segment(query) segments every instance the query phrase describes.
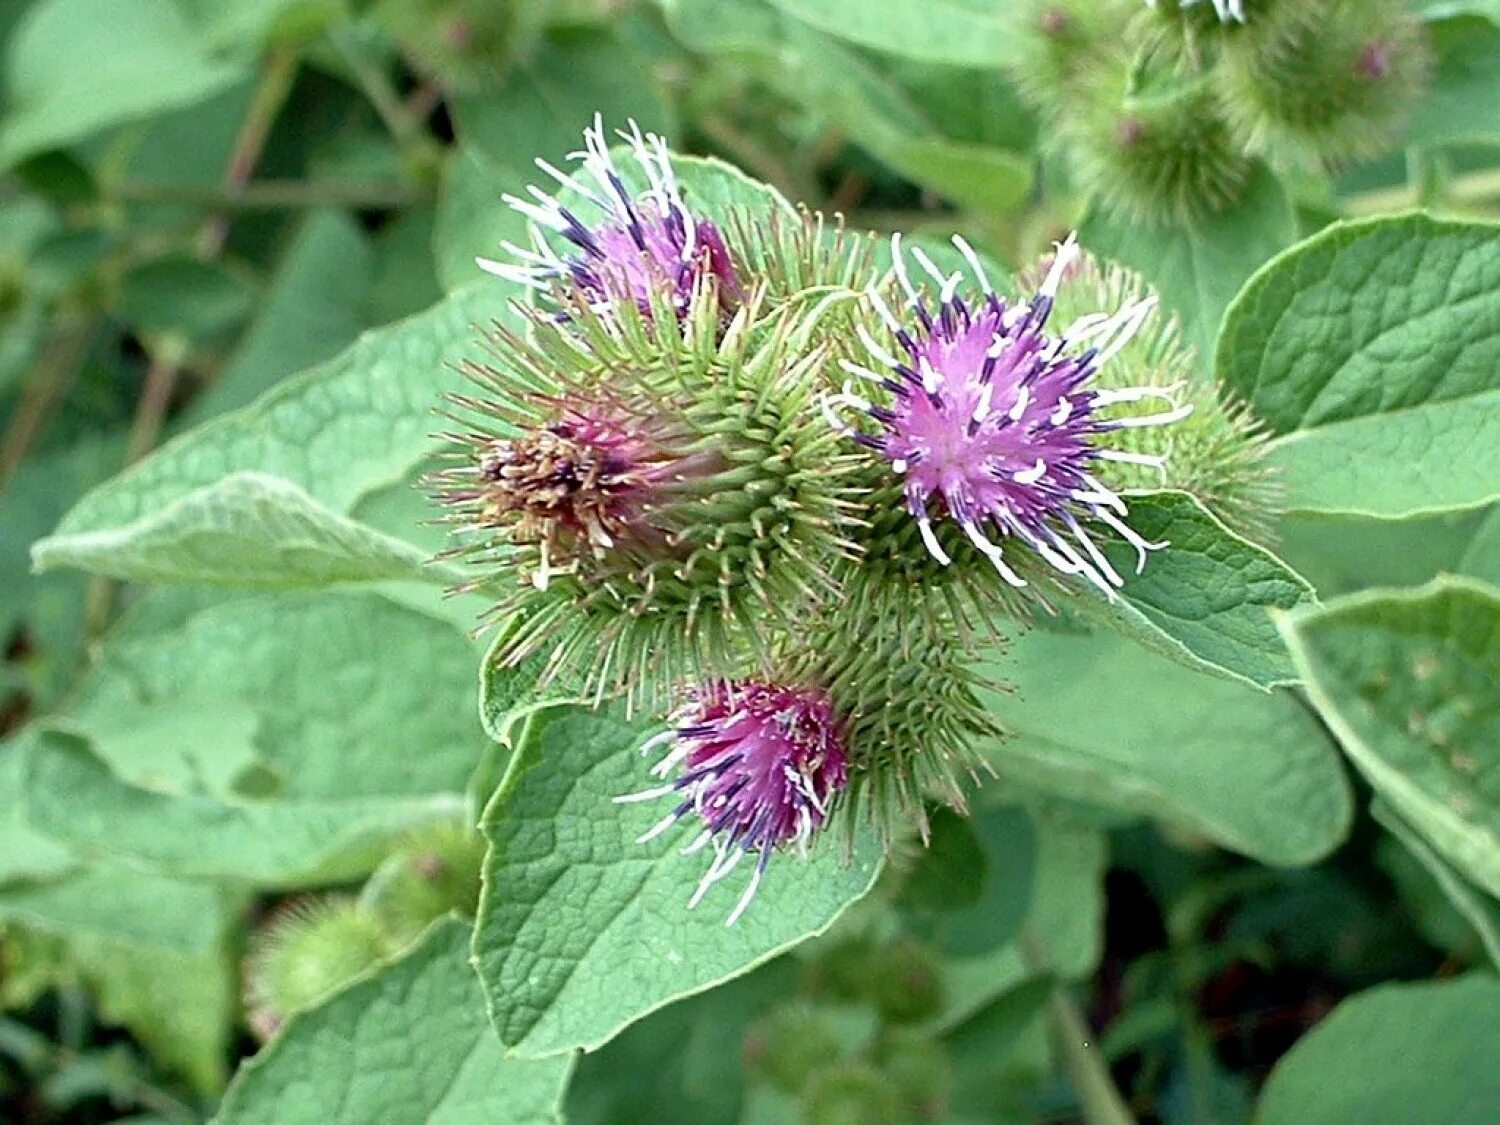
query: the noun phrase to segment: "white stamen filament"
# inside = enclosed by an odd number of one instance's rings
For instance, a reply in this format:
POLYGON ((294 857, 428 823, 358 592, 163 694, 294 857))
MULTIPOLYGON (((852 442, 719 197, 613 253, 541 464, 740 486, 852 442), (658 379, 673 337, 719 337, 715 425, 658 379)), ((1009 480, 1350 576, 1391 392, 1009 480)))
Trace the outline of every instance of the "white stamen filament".
POLYGON ((973 271, 983 290, 987 295, 993 293, 992 286, 978 256, 970 244, 960 235, 952 235, 951 241, 973 271))
POLYGON ((1098 455, 1103 459, 1123 463, 1138 464, 1165 472, 1165 460, 1164 456, 1117 450, 1107 450, 1100 450, 1098 455))
POLYGON ((757 890, 763 868, 758 861, 752 871, 751 877, 735 908, 728 917, 725 923, 726 928, 734 925, 750 904, 757 890))
POLYGON ((1144 539, 1111 511, 1102 508, 1095 511, 1096 516, 1122 536, 1138 553, 1136 573, 1140 574, 1144 568, 1148 552, 1165 548, 1170 545, 1168 541, 1153 543, 1144 539))
POLYGON ((1007 415, 1010 419, 1017 422, 1023 417, 1031 401, 1031 392, 1028 386, 1023 385, 1018 390, 1017 398, 1007 415))
POLYGON ((1051 426, 1060 426, 1066 423, 1072 412, 1073 404, 1066 396, 1059 399, 1058 405, 1049 419, 1051 426))
POLYGON ((900 366, 900 362, 893 355, 878 344, 863 325, 856 325, 856 334, 869 353, 881 362, 894 369, 900 366))
POLYGON ((930 554, 943 566, 951 565, 951 558, 944 550, 934 534, 930 519, 925 512, 917 517, 918 526, 921 537, 930 554))
POLYGON ((908 297, 909 303, 914 306, 920 305, 920 298, 908 275, 901 249, 901 233, 894 233, 891 240, 893 265, 897 278, 908 297))
POLYGON ((1057 244, 1053 261, 1048 273, 1039 290, 1040 295, 1051 298, 1055 297, 1065 273, 1078 259, 1081 252, 1074 233, 1070 233, 1064 242, 1057 244))
POLYGON ((1031 469, 1020 471, 1013 474, 1013 479, 1018 483, 1025 485, 1032 485, 1040 481, 1047 471, 1046 462, 1039 457, 1031 469))
POLYGON ((990 541, 974 523, 966 521, 960 525, 972 543, 988 558, 1005 581, 1016 588, 1024 588, 1029 584, 1004 562, 1002 548, 990 541))
POLYGON ((620 804, 638 803, 657 799, 676 791, 676 786, 670 784, 630 794, 619 795, 613 798, 613 803, 620 804))

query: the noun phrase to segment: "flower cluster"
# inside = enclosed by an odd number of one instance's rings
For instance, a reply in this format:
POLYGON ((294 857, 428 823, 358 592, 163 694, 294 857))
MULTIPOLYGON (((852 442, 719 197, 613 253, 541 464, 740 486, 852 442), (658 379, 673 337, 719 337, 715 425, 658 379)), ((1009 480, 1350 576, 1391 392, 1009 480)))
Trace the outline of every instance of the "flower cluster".
POLYGON ((538 162, 562 193, 509 199, 534 224, 530 248, 507 245, 509 260, 479 264, 540 297, 523 332, 496 332, 493 364, 471 369, 478 390, 455 399, 454 464, 435 479, 458 538, 452 553, 482 564, 474 588, 498 581, 496 661, 544 660, 546 673, 597 700, 621 693, 650 708, 668 692, 678 700, 668 729, 642 748, 662 752, 648 787, 619 802, 672 801, 670 811, 639 837, 649 843, 685 820, 695 829, 684 852, 711 852, 690 906, 752 859, 729 923, 743 915, 778 850, 804 851, 837 815, 849 824, 861 809, 885 830, 922 820, 924 798, 962 806, 966 777, 983 767, 975 747, 1001 734, 985 710, 969 653, 976 625, 994 629, 992 591, 1041 603, 1063 593, 1114 599, 1126 583, 1117 546, 1141 569, 1161 546, 1132 529, 1119 473, 1166 470, 1165 445, 1145 447, 1133 435, 1181 425, 1198 404, 1133 360, 1126 375, 1105 376, 1157 317, 1154 296, 1093 285, 1101 303, 1081 310, 1071 288, 1096 269, 1070 237, 1058 246, 1022 299, 1001 294, 972 246, 955 236, 956 269, 942 270, 929 250, 892 238, 890 271, 874 271, 867 248, 811 216, 706 211, 683 190, 664 142, 631 124, 614 152, 597 118, 571 172, 538 162))

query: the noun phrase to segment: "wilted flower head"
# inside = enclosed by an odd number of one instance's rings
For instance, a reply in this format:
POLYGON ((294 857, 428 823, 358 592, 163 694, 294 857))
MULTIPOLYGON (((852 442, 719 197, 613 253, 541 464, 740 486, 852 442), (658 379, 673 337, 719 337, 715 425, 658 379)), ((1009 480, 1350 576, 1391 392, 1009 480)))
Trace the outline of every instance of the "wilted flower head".
POLYGON ((559 199, 534 186, 528 189, 532 199, 504 195, 505 202, 534 222, 531 249, 503 243, 514 262, 478 259, 480 267, 493 274, 543 291, 560 282, 572 284, 592 306, 602 310, 616 302, 632 301, 649 316, 655 298, 665 298, 681 317, 686 313, 700 278, 711 275, 719 282, 721 299, 729 303, 740 294, 733 263, 721 233, 713 222, 695 216, 683 200, 665 141, 655 134, 643 133, 635 122, 617 134, 629 147, 647 186, 633 194, 611 156, 601 116, 584 133, 585 150, 571 154, 582 175, 571 174, 538 157, 536 164, 577 199, 577 205, 598 212, 585 221, 559 199), (572 246, 561 249, 548 242, 546 232, 553 232, 572 246))
POLYGON ((884 430, 878 435, 849 430, 854 439, 882 454, 903 478, 907 505, 931 554, 944 566, 952 561, 930 526, 934 515, 947 514, 1012 587, 1024 587, 1027 581, 1005 560, 999 539, 1016 538, 1062 574, 1083 576, 1109 596, 1124 582, 1090 536, 1082 521, 1101 522, 1136 549, 1140 568, 1153 548, 1127 525, 1127 504, 1094 474, 1099 461, 1161 465, 1161 457, 1111 448, 1104 443, 1112 430, 1178 421, 1192 408, 1176 406, 1171 387, 1090 389, 1090 380, 1143 326, 1156 304, 1149 296, 1110 311, 1081 317, 1055 337, 1046 331, 1054 297, 1080 254, 1072 238, 1059 247, 1044 282, 1029 302, 1012 303, 994 293, 975 254, 961 238, 953 239, 983 287, 977 299, 959 295, 962 273, 945 276, 919 247, 911 253, 940 290, 932 307, 907 276, 898 236, 893 241, 896 274, 906 294, 911 319, 903 324, 875 290, 870 296, 893 341, 889 349, 861 326, 858 334, 878 370, 846 361, 846 370, 885 389, 884 405, 846 390, 828 403, 863 408, 884 430), (1146 399, 1165 400, 1169 409, 1150 415, 1107 416, 1109 407, 1146 399))
MULTIPOLYGON (((1213 6, 1221 21, 1234 20, 1240 22, 1245 22, 1243 0, 1212 0, 1213 6)), ((1197 6, 1203 0, 1174 0, 1179 8, 1186 8, 1197 6)), ((1147 0, 1148 5, 1154 8, 1157 4, 1157 0, 1147 0)))
POLYGON ((831 804, 848 782, 849 757, 835 708, 826 694, 815 688, 756 681, 716 681, 695 689, 675 717, 675 727, 646 743, 643 754, 664 745, 670 749, 651 771, 658 778, 676 777, 657 787, 615 799, 623 803, 675 796, 681 802, 637 842, 652 840, 686 817, 702 825, 684 855, 712 846, 714 857, 689 904, 692 908, 748 854, 756 853, 754 871, 727 923, 732 925, 748 907, 774 851, 791 843, 803 848, 828 819, 831 804))

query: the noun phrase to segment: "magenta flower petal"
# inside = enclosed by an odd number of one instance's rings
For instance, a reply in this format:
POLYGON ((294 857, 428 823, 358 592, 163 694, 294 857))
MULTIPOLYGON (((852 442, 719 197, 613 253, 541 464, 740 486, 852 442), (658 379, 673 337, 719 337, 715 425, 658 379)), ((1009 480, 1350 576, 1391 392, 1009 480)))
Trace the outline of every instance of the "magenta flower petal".
POLYGON ((751 681, 720 682, 698 688, 677 715, 675 727, 645 744, 643 754, 663 744, 671 748, 651 772, 659 778, 676 777, 659 787, 615 799, 623 803, 675 795, 680 803, 638 841, 651 840, 685 818, 698 821, 701 830, 683 854, 712 846, 714 857, 688 906, 696 906, 710 888, 730 873, 747 854, 757 856, 751 879, 726 924, 732 925, 749 906, 774 851, 793 843, 802 849, 828 819, 832 803, 848 781, 849 758, 832 702, 821 690, 751 681))
POLYGON ((1140 567, 1153 547, 1127 525, 1128 506, 1094 474, 1101 460, 1161 465, 1156 457, 1109 448, 1107 435, 1126 426, 1168 424, 1188 414, 1164 388, 1090 389, 1093 374, 1134 336, 1154 310, 1153 297, 1083 318, 1056 335, 1047 332, 1055 294, 1079 253, 1072 239, 1059 247, 1047 278, 1029 303, 1011 303, 991 290, 978 259, 962 239, 953 240, 973 268, 982 290, 976 299, 959 294, 962 274, 943 275, 919 248, 911 253, 940 289, 932 307, 910 282, 897 236, 892 240, 897 275, 908 297, 909 322, 903 324, 875 292, 870 294, 895 343, 889 349, 861 330, 871 365, 844 364, 849 373, 880 384, 888 393, 887 405, 878 405, 847 387, 828 404, 861 408, 882 427, 879 435, 849 429, 854 438, 883 455, 904 479, 905 499, 931 553, 945 566, 951 561, 930 526, 935 514, 951 517, 1011 586, 1028 584, 1005 560, 1000 539, 1017 538, 1061 573, 1085 577, 1112 598, 1123 580, 1084 529, 1083 520, 1102 522, 1137 549, 1140 567), (1164 399, 1169 408, 1158 414, 1110 418, 1108 407, 1151 398, 1164 399))
POLYGON ((721 296, 733 302, 741 294, 731 257, 722 235, 712 222, 694 215, 683 199, 663 138, 642 131, 634 121, 617 135, 629 146, 648 186, 636 195, 629 190, 610 153, 601 117, 585 133, 585 151, 573 154, 580 174, 570 174, 539 158, 536 164, 595 213, 587 222, 546 192, 532 186, 529 200, 507 194, 504 201, 536 223, 530 250, 505 242, 513 262, 478 259, 479 266, 492 274, 544 291, 561 281, 570 283, 601 312, 617 301, 632 301, 648 315, 654 299, 667 298, 680 316, 686 313, 696 288, 705 275, 717 279, 721 296), (548 242, 543 231, 553 232, 569 245, 564 249, 548 242))

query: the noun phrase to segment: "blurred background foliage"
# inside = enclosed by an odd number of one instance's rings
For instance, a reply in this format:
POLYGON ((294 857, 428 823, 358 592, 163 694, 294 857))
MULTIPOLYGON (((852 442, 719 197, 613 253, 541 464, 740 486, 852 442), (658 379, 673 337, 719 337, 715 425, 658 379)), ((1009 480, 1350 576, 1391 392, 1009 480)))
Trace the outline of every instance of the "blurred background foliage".
MULTIPOLYGON (((140 591, 68 571, 33 575, 28 551, 86 491, 189 427, 227 414, 380 328, 478 282, 473 258, 524 234, 523 220, 497 201, 534 180, 533 155, 561 162, 595 112, 664 133, 678 150, 723 157, 796 200, 874 230, 961 230, 1017 269, 1072 227, 1158 284, 1206 363, 1224 306, 1262 261, 1334 219, 1424 205, 1449 214, 1500 216, 1500 29, 1494 4, 1422 4, 1432 70, 1400 137, 1364 162, 1252 172, 1242 195, 1201 217, 1160 223, 1107 208, 1058 156, 1053 126, 1013 86, 999 3, 807 0, 0 0, 0 1040, 0 1120, 30 1123, 202 1120, 235 1066, 286 1013, 241 982, 267 926, 340 927, 350 973, 386 954, 462 893, 429 895, 434 880, 473 880, 473 846, 402 835, 438 812, 459 820, 485 740, 473 715, 471 614, 401 585, 320 593, 140 591), (27 748, 82 788, 97 754, 131 781, 180 795, 244 801, 275 794, 274 818, 195 840, 155 868, 98 858, 113 815, 106 785, 65 848, 21 807, 27 748), (333 887, 344 897, 307 903, 303 893, 333 887)), ((1272 1066, 1343 998, 1384 982, 1449 978, 1483 966, 1500 941, 1495 902, 1472 895, 1392 812, 1352 821, 1334 773, 1305 837, 1277 852, 1276 827, 1241 849, 1274 867, 1214 847, 1186 816, 1145 823, 1130 798, 1072 802, 996 785, 971 823, 940 813, 931 850, 910 849, 834 932, 724 987, 664 1008, 578 1063, 564 1104, 568 1121, 1072 1121, 1103 1064, 1141 1121, 1244 1122, 1272 1066), (1087 1054, 1058 1047, 1048 1030, 1061 1025, 1096 1043, 1087 1054)), ((1277 529, 1283 555, 1326 595, 1456 572, 1500 579, 1500 512, 1484 508, 1397 521, 1303 514, 1277 529)), ((1494 986, 1466 979, 1471 995, 1430 1008, 1434 1034, 1495 1042, 1494 986)), ((364 520, 430 547, 417 497, 399 481, 361 504, 364 520)), ((1312 720, 1289 707, 1277 725, 1322 740, 1312 720)), ((283 991, 311 1003, 305 982, 284 978, 283 991)))

